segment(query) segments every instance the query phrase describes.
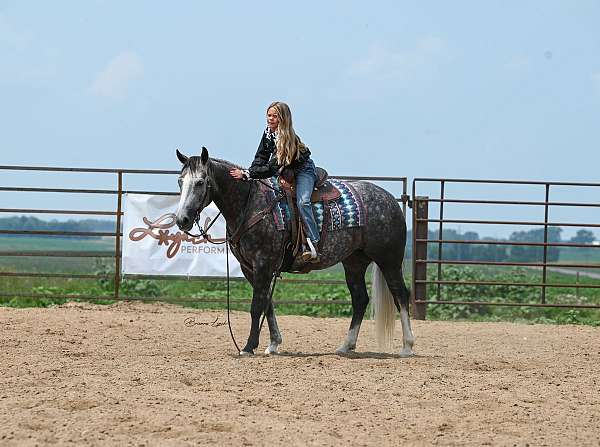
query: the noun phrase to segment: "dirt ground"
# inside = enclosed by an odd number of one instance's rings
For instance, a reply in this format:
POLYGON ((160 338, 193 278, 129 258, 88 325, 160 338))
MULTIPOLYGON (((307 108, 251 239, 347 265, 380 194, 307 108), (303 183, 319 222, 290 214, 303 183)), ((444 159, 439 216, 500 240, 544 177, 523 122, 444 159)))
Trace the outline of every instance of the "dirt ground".
MULTIPOLYGON (((600 328, 568 326, 413 321, 418 356, 403 360, 394 355, 376 353, 372 322, 364 321, 356 355, 340 356, 332 354, 344 337, 350 320, 285 316, 278 318, 284 339, 281 356, 238 358, 229 336, 223 312, 195 311, 174 306, 121 303, 110 307, 71 303, 50 309, 0 309, 0 446, 53 445, 259 445, 600 445, 600 328), (187 326, 184 321, 191 316, 198 325, 187 326)), ((238 344, 246 341, 248 314, 236 313, 231 317, 238 344)), ((262 350, 266 345, 269 332, 263 329, 262 350)), ((398 325, 396 346, 399 351, 401 333, 398 325)))

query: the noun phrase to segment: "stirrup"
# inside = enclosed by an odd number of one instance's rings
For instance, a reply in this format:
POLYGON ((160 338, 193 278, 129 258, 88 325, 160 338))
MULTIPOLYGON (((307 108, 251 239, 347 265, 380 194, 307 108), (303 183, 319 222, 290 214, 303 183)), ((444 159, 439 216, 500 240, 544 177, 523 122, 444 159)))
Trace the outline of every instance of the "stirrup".
POLYGON ((311 238, 307 238, 306 241, 308 246, 308 250, 304 250, 301 256, 303 261, 313 261, 317 259, 318 255, 313 243, 310 239, 311 238))

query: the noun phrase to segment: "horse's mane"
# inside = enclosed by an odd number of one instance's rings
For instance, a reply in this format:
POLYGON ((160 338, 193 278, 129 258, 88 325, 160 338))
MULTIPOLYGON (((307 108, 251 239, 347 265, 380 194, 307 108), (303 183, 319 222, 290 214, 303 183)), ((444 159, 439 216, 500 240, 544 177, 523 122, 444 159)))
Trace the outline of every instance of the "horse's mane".
POLYGON ((226 160, 215 158, 211 158, 212 161, 215 162, 226 165, 229 168, 233 168, 244 169, 244 168, 232 162, 226 160))
MULTIPOLYGON (((200 156, 190 156, 188 162, 188 167, 192 172, 196 172, 200 168, 202 164, 200 156)), ((236 164, 226 160, 215 158, 209 158, 214 163, 225 165, 226 169, 238 168, 239 169, 244 169, 244 168, 236 164)))

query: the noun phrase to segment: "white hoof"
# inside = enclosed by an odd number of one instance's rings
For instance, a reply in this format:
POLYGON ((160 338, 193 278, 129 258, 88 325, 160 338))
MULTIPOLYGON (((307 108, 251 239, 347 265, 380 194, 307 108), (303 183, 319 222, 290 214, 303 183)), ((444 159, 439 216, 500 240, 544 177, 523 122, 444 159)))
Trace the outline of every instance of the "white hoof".
POLYGON ((401 350, 399 354, 400 358, 406 358, 410 357, 415 356, 415 353, 409 348, 405 348, 401 350))
POLYGON ((239 356, 245 357, 249 356, 253 356, 254 354, 252 352, 240 351, 239 354, 239 356))
POLYGON ((278 347, 279 345, 275 343, 271 343, 265 350, 265 354, 267 355, 276 354, 278 353, 278 347))

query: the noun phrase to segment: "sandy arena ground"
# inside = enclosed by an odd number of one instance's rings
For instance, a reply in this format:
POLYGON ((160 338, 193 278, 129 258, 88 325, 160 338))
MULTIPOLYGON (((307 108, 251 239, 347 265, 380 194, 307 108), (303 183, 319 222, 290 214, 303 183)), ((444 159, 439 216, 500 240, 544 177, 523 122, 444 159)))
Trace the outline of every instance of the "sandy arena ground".
MULTIPOLYGON (((0 309, 0 446, 59 445, 221 445, 236 446, 287 445, 600 445, 600 328, 568 326, 425 322, 413 322, 418 356, 407 359, 376 352, 372 322, 365 321, 355 356, 339 356, 332 354, 345 335, 350 320, 287 316, 278 318, 284 339, 281 356, 237 358, 226 326, 184 325, 185 318, 192 317, 200 324, 225 319, 223 312, 201 312, 172 306, 121 303, 110 307, 71 303, 51 309, 0 309)), ((248 314, 236 313, 232 318, 238 343, 246 341, 248 314)), ((269 338, 265 327, 260 345, 263 350, 269 338)))

